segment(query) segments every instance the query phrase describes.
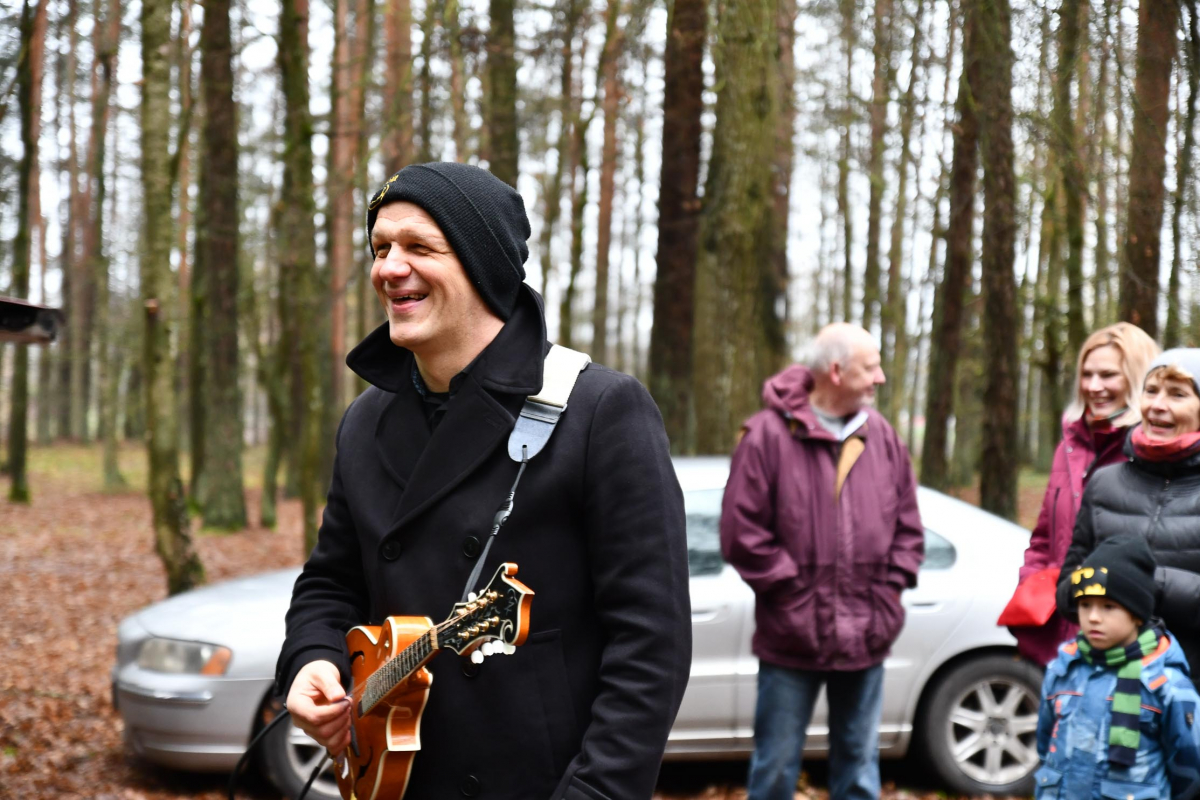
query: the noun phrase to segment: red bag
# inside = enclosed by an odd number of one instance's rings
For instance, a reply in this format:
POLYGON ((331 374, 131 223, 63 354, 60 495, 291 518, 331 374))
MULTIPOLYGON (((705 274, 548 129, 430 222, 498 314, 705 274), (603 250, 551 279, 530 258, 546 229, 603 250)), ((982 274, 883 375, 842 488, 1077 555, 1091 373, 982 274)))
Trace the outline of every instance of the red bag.
POLYGON ((1060 572, 1060 567, 1047 567, 1033 574, 1020 583, 997 621, 999 626, 1022 627, 1039 627, 1045 625, 1055 613, 1057 585, 1060 572))

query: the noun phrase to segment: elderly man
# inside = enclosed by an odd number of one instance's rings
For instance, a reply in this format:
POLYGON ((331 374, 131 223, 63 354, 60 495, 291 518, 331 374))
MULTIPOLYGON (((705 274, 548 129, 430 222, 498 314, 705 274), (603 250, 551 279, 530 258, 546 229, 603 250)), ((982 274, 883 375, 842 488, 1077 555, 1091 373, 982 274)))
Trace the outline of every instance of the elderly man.
POLYGON ((756 593, 756 629, 752 647, 760 660, 754 750, 748 782, 748 800, 792 800, 807 728, 820 687, 826 686, 829 706, 830 794, 833 800, 878 798, 880 791, 877 748, 882 699, 883 661, 904 623, 900 592, 915 585, 924 545, 909 454, 890 424, 871 406, 876 386, 884 382, 878 347, 866 330, 846 323, 823 328, 811 345, 806 366, 794 365, 766 381, 763 393, 765 408, 747 421, 733 458, 720 527, 723 554, 756 593))
POLYGON ((370 277, 388 319, 349 354, 346 363, 372 386, 348 408, 339 429, 333 477, 317 545, 295 585, 276 681, 297 724, 336 755, 351 742, 346 687, 350 664, 344 638, 348 628, 399 614, 442 618, 459 598, 480 557, 484 581, 505 560, 519 564, 519 579, 534 591, 529 640, 512 654, 475 662, 444 653, 428 664, 434 678, 420 725, 420 743, 406 792, 408 798, 486 797, 501 800, 631 800, 651 798, 663 750, 690 668, 690 619, 683 505, 660 415, 645 389, 631 377, 591 363, 579 375, 566 409, 543 450, 526 464, 516 463, 506 446, 527 397, 540 393, 548 344, 541 298, 522 282, 530 229, 520 194, 487 172, 465 164, 411 165, 390 178, 369 203, 367 226, 374 259, 370 277), (513 510, 489 549, 482 546, 521 469, 513 510))

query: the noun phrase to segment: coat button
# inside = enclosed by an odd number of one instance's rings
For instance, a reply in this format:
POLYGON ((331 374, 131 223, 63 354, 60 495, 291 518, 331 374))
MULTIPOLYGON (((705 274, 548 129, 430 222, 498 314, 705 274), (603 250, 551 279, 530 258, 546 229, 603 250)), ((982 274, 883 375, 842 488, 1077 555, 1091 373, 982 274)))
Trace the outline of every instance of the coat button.
POLYGON ((468 536, 463 541, 462 549, 465 556, 472 559, 478 557, 481 551, 481 544, 478 538, 474 536, 468 536))
POLYGON ((479 779, 473 775, 467 775, 460 783, 459 788, 462 795, 468 797, 475 797, 480 793, 481 785, 479 779))
POLYGON ((1066 453, 1070 454, 1073 453, 1073 447, 1069 446, 1066 449, 1066 453))
POLYGON ((394 539, 389 539, 382 545, 381 554, 386 561, 395 561, 400 555, 402 549, 400 543, 394 539))
POLYGON ((469 659, 462 659, 462 674, 468 678, 474 678, 479 674, 480 666, 469 659))

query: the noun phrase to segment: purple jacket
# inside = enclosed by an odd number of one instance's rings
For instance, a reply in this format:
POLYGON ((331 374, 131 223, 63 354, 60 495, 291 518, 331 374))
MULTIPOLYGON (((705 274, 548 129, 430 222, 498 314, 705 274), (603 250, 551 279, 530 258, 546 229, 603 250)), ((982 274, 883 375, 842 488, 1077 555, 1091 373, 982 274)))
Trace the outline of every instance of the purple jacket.
POLYGON ((907 450, 887 421, 873 409, 867 409, 867 422, 855 435, 863 442, 859 457, 842 459, 843 449, 857 453, 859 443, 839 443, 817 420, 807 398, 814 381, 808 369, 797 364, 766 381, 762 395, 766 408, 745 422, 743 438, 734 453, 724 500, 720 529, 723 554, 756 593, 756 627, 752 649, 762 661, 793 669, 853 671, 882 663, 903 625, 905 615, 898 598, 904 588, 914 586, 924 554, 924 537, 917 504, 916 485, 907 450), (844 475, 840 496, 835 499, 840 458, 844 475))
MULTIPOLYGON (((1061 566, 1071 541, 1084 487, 1092 474, 1101 467, 1125 461, 1123 446, 1129 429, 1124 427, 1093 433, 1084 419, 1063 423, 1063 438, 1056 450, 1044 499, 1019 576, 1020 582, 1046 567, 1061 566)), ((1078 627, 1056 613, 1043 627, 1011 628, 1022 655, 1044 666, 1055 658, 1060 644, 1076 635, 1078 627)))

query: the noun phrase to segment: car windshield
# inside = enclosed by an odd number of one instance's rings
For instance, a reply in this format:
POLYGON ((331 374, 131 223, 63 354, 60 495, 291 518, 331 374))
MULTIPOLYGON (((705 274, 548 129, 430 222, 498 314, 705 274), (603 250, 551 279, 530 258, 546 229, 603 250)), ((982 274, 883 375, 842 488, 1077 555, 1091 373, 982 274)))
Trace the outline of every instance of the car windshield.
POLYGON ((719 530, 719 522, 723 489, 690 490, 684 494, 688 548, 689 574, 694 576, 719 574, 723 563, 720 551, 719 530))

